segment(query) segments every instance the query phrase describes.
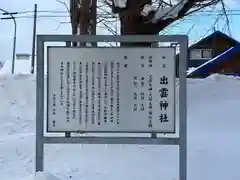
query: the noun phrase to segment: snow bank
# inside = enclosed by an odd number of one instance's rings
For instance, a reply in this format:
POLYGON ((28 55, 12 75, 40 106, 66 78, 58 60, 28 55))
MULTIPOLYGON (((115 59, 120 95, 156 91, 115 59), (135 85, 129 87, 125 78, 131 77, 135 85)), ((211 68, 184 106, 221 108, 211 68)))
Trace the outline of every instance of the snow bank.
MULTIPOLYGON (((0 75, 0 120, 1 124, 0 129, 0 170, 1 180, 58 180, 59 177, 62 180, 97 180, 101 179, 108 180, 144 180, 149 179, 154 180, 165 179, 174 180, 178 179, 178 148, 165 146, 121 145, 46 145, 45 150, 45 170, 50 173, 38 173, 34 178, 35 146, 35 85, 36 81, 35 76, 29 75, 0 75)), ((201 180, 213 180, 211 179, 224 180, 228 179, 235 180, 240 180, 239 164, 240 160, 240 141, 236 138, 240 136, 239 126, 240 127, 239 116, 240 98, 239 94, 240 88, 240 83, 239 78, 214 74, 205 79, 188 79, 188 159, 188 179, 201 180)))
POLYGON ((240 77, 236 76, 232 76, 228 75, 228 76, 221 74, 216 74, 218 73, 214 74, 213 74, 209 76, 206 78, 204 79, 209 80, 220 81, 224 82, 222 81, 226 81, 233 80, 231 81, 240 80, 240 77))
POLYGON ((8 180, 61 180, 63 179, 59 179, 51 174, 46 172, 38 172, 34 175, 30 175, 22 178, 10 179, 8 180))
POLYGON ((37 172, 34 180, 61 180, 51 174, 46 172, 37 172))

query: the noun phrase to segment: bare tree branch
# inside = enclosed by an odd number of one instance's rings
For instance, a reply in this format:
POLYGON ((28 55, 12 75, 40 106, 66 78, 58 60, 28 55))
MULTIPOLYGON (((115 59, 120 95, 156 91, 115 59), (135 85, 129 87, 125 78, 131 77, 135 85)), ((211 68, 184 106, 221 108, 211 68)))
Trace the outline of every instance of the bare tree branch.
MULTIPOLYGON (((205 8, 208 7, 214 6, 220 2, 220 0, 186 0, 176 1, 174 5, 170 0, 169 3, 164 3, 164 7, 162 4, 166 1, 161 0, 155 1, 159 6, 157 11, 152 9, 148 6, 151 6, 153 2, 150 0, 128 0, 127 8, 122 8, 124 9, 118 8, 117 12, 119 16, 121 23, 121 34, 134 34, 138 35, 149 34, 157 34, 164 29, 169 26, 174 22, 192 14, 205 8), (148 10, 146 16, 141 14, 145 7, 148 10), (156 16, 158 12, 156 11, 160 12, 160 17, 156 16), (156 20, 152 21, 155 17, 156 20)), ((147 44, 143 44, 144 47, 147 44)))
POLYGON ((231 36, 230 23, 226 10, 226 6, 224 2, 222 1, 224 0, 220 0, 223 12, 224 15, 226 19, 226 25, 229 33, 231 36))
POLYGON ((70 9, 68 7, 66 2, 61 0, 55 0, 58 2, 64 5, 68 12, 70 13, 70 9))
MULTIPOLYGON (((126 8, 118 8, 116 12, 113 11, 114 7, 113 0, 98 0, 97 26, 102 29, 104 26, 107 30, 113 34, 118 32, 117 27, 113 26, 120 20, 121 26, 120 25, 121 34, 134 34, 138 35, 145 34, 157 34, 162 31, 166 28, 175 26, 179 24, 186 17, 193 16, 197 12, 201 12, 205 8, 214 7, 218 4, 221 3, 224 14, 226 18, 226 25, 228 28, 229 33, 230 31, 229 26, 230 22, 227 16, 226 10, 226 6, 223 2, 223 0, 128 0, 126 8), (150 5, 154 6, 155 10, 164 10, 167 12, 155 22, 151 20, 154 14, 150 12, 148 17, 142 17, 141 12, 146 5, 150 5), (182 6, 176 11, 175 9, 178 2, 182 6), (173 16, 170 15, 173 14, 173 11, 178 13, 173 16), (170 11, 166 11, 167 8, 170 11)), ((77 18, 79 23, 79 18, 85 18, 81 12, 79 7, 73 7, 77 9, 76 11, 75 18, 77 18)), ((55 0, 61 3, 67 8, 70 13, 71 19, 73 18, 73 12, 70 5, 70 11, 67 7, 66 0, 55 0)), ((190 28, 188 33, 192 30, 194 26, 190 28)))

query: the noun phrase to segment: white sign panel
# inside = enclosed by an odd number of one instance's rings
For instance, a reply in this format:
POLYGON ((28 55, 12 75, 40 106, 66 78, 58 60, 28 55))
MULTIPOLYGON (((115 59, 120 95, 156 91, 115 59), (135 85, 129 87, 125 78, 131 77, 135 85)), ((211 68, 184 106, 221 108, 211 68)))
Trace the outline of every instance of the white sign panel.
POLYGON ((87 132, 142 132, 175 133, 175 48, 79 48, 57 47, 48 47, 48 85, 47 132, 78 132, 82 131, 87 132))

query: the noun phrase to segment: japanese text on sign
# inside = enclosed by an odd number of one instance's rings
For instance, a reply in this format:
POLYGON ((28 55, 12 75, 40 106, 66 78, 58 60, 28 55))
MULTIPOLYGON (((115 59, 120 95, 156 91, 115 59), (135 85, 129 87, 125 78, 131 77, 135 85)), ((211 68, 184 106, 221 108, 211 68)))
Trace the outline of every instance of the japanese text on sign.
POLYGON ((171 133, 175 132, 175 48, 136 48, 132 49, 122 48, 81 48, 49 47, 48 50, 48 105, 47 130, 50 132, 76 132, 80 131, 89 132, 148 132, 171 133))

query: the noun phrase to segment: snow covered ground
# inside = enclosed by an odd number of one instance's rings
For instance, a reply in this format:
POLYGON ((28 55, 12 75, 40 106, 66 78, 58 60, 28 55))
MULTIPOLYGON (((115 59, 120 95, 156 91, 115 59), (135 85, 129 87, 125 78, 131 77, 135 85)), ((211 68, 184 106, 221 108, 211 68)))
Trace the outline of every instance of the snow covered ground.
MULTIPOLYGON (((217 75, 213 75, 203 80, 188 79, 188 180, 240 180, 240 174, 239 167, 240 161, 240 141, 238 140, 240 136, 240 79, 217 75)), ((45 170, 62 180, 171 180, 178 180, 178 147, 165 147, 133 145, 49 145, 45 147, 46 163, 45 170)), ((1 123, 0 128, 0 180, 33 180, 32 174, 34 170, 35 116, 35 76, 29 75, 0 75, 0 119, 1 123)))

